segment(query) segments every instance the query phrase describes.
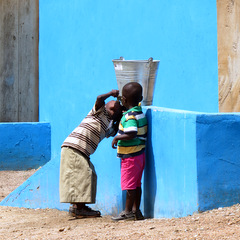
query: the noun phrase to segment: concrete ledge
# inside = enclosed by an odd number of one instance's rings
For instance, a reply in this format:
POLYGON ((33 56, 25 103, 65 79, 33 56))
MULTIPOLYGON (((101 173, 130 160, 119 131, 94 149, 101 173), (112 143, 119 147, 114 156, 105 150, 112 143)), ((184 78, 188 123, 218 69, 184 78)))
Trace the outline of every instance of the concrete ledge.
POLYGON ((0 170, 21 170, 36 169, 44 164, 50 160, 51 156, 51 129, 49 123, 0 123, 0 131, 1 135, 0 140, 0 170))

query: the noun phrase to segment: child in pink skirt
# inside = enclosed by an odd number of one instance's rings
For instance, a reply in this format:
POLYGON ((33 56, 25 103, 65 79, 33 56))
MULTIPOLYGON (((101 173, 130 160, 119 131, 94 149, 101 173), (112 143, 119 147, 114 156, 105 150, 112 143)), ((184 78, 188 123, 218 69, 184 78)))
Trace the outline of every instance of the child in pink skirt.
POLYGON ((112 143, 112 147, 117 149, 117 156, 121 158, 121 189, 127 191, 125 210, 116 217, 112 217, 112 220, 116 221, 123 220, 140 220, 144 219, 144 218, 139 208, 140 206, 142 192, 141 187, 141 179, 145 164, 145 149, 147 133, 147 120, 144 114, 143 114, 141 106, 138 105, 142 100, 142 86, 138 83, 134 82, 130 82, 123 87, 122 92, 122 104, 127 110, 123 115, 120 122, 119 127, 118 135, 114 137, 112 143))

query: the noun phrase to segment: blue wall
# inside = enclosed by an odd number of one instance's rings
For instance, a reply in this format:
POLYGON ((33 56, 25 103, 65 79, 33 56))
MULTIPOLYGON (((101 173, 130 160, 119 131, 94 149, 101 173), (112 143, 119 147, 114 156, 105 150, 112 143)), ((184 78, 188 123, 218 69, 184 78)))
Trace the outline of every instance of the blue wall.
POLYGON ((51 129, 49 123, 0 123, 0 170, 19 170, 36 169, 48 162, 51 158, 51 129))
POLYGON ((127 59, 146 59, 152 57, 161 61, 160 63, 153 101, 153 105, 170 108, 208 112, 218 112, 218 75, 217 52, 217 27, 216 0, 185 0, 179 1, 171 0, 167 1, 155 0, 124 0, 120 1, 100 0, 91 1, 87 0, 57 0, 40 1, 40 14, 39 19, 40 23, 39 62, 40 86, 40 121, 50 122, 52 127, 52 158, 59 156, 60 146, 69 133, 77 126, 93 106, 96 96, 117 87, 117 83, 112 60, 123 56, 127 59))

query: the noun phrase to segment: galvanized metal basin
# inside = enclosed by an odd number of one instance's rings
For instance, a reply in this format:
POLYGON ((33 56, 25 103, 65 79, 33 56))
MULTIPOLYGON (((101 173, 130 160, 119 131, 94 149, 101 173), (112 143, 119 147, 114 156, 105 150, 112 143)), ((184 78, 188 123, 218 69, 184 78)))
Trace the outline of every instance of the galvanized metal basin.
POLYGON ((146 106, 148 105, 152 105, 153 95, 157 73, 158 67, 160 61, 158 60, 152 60, 154 59, 150 58, 147 60, 125 60, 122 56, 120 59, 112 60, 113 61, 116 77, 120 96, 122 93, 122 89, 124 85, 130 82, 137 82, 142 85, 143 89, 143 98, 142 105, 146 106))

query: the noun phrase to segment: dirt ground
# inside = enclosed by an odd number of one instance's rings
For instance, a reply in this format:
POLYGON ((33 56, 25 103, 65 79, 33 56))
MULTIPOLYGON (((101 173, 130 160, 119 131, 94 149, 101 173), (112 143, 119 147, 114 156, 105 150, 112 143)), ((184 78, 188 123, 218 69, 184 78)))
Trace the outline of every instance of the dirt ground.
MULTIPOLYGON (((202 213, 197 213, 187 217, 182 218, 162 219, 148 219, 141 221, 131 221, 111 222, 111 216, 105 216, 95 219, 76 219, 69 217, 67 212, 50 209, 30 209, 6 207, 0 207, 0 239, 91 239, 169 239, 232 239, 240 239, 240 205, 238 204, 231 207, 218 209, 202 213)), ((9 193, 27 179, 27 178, 35 171, 11 172, 0 171, 0 202, 9 193)))

